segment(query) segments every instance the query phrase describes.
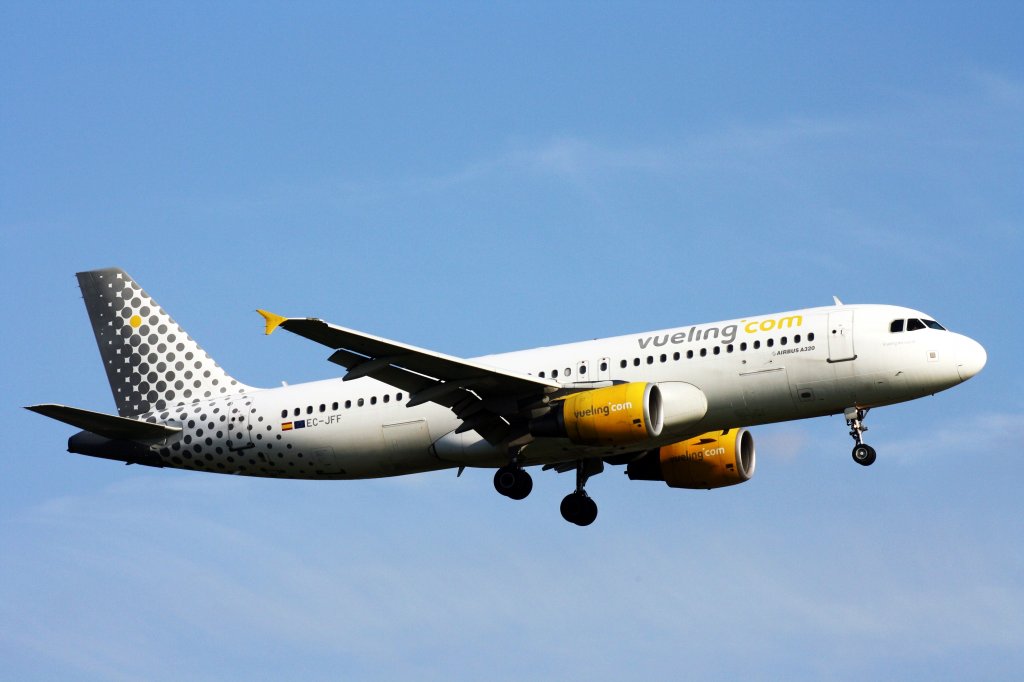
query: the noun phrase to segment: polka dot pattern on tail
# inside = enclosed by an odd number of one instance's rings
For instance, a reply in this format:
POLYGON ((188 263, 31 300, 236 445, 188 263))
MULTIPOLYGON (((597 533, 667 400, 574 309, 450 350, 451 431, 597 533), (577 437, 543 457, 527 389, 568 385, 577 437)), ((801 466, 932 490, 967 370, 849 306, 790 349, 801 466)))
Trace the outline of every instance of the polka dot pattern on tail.
POLYGON ((125 271, 115 268, 78 273, 77 277, 120 416, 135 416, 176 406, 209 400, 213 398, 246 393, 253 389, 231 378, 125 271))

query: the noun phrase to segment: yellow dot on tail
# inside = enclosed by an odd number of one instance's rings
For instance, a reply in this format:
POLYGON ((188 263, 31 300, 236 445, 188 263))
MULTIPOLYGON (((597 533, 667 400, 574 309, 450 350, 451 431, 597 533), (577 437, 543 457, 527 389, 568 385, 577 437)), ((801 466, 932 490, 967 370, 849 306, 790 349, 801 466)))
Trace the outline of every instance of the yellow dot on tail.
POLYGON ((141 317, 138 315, 133 315, 129 321, 130 327, 137 328, 141 325, 142 321, 141 317))

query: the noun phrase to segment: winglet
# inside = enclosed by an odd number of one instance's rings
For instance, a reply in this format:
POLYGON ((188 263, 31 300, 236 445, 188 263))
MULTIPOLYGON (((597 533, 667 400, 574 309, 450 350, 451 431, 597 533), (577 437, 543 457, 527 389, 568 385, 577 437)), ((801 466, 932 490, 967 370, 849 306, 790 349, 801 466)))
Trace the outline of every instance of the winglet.
MULTIPOLYGON (((835 303, 836 306, 842 306, 844 305, 837 296, 833 295, 833 299, 835 303)), ((269 330, 268 333, 269 335, 269 330)))
POLYGON ((265 332, 266 335, 270 335, 275 329, 288 319, 288 318, 260 309, 256 310, 265 320, 266 325, 265 332))

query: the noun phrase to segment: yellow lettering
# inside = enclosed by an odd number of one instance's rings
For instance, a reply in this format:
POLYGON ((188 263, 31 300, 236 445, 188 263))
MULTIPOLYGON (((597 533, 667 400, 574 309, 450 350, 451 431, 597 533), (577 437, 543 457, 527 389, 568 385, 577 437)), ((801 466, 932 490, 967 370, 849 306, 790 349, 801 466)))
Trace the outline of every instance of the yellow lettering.
POLYGON ((776 329, 799 327, 803 325, 803 315, 793 315, 774 319, 767 319, 759 321, 752 321, 745 324, 743 328, 746 333, 751 334, 755 333, 759 331, 766 332, 776 329))

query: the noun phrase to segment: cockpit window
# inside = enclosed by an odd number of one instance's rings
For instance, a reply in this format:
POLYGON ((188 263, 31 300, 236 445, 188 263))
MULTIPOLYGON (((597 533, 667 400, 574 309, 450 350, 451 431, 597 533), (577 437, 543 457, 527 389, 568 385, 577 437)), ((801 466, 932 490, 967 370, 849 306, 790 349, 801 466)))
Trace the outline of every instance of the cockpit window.
POLYGON ((927 319, 922 320, 926 326, 932 329, 938 330, 945 331, 945 328, 937 322, 933 320, 927 319))
POLYGON ((900 319, 892 321, 890 328, 890 332, 893 333, 904 332, 904 320, 900 319))
POLYGON ((921 320, 914 318, 907 320, 907 331, 910 332, 923 329, 926 328, 924 324, 921 320))

